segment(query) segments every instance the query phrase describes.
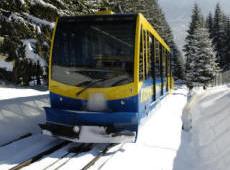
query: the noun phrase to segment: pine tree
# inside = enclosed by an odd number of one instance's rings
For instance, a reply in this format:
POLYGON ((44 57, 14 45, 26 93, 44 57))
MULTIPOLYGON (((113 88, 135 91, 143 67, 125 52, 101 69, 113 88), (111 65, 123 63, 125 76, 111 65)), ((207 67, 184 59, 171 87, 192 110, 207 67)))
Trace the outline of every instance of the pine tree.
POLYGON ((187 83, 190 87, 191 86, 195 84, 197 85, 201 85, 205 87, 213 80, 216 74, 219 70, 218 64, 217 64, 214 50, 212 46, 212 42, 210 38, 208 37, 210 36, 208 30, 205 28, 199 28, 194 31, 193 37, 191 42, 191 46, 190 48, 192 52, 193 50, 192 56, 193 57, 189 59, 189 63, 187 62, 188 67, 189 66, 190 70, 186 70, 187 83))
POLYGON ((209 12, 208 17, 206 19, 206 28, 208 28, 210 36, 210 38, 213 38, 213 17, 211 12, 209 12))
POLYGON ((226 18, 225 29, 225 35, 226 35, 224 43, 225 44, 224 51, 224 68, 222 69, 226 70, 229 70, 230 68, 230 18, 228 17, 226 18))
POLYGON ((174 79, 177 80, 177 79, 184 80, 185 78, 185 66, 183 58, 181 52, 178 50, 176 45, 174 44, 173 48, 171 49, 172 53, 172 72, 174 76, 174 79))
POLYGON ((192 18, 189 28, 187 32, 188 34, 185 39, 186 44, 185 45, 183 50, 185 53, 186 61, 190 56, 191 52, 190 51, 191 42, 190 42, 193 37, 194 31, 199 28, 202 27, 203 23, 203 18, 201 14, 201 11, 197 4, 195 4, 193 10, 192 15, 191 19, 192 18))
POLYGON ((185 69, 186 79, 186 83, 189 88, 192 88, 194 79, 193 74, 195 70, 194 69, 195 64, 194 63, 195 55, 196 47, 194 43, 194 36, 195 30, 202 27, 203 25, 203 18, 201 14, 201 11, 197 4, 195 4, 192 12, 191 21, 189 28, 187 32, 188 34, 185 39, 186 45, 185 43, 184 48, 183 50, 185 54, 186 60, 185 69))
POLYGON ((225 37, 224 24, 224 16, 222 11, 220 7, 220 6, 219 2, 216 6, 214 18, 213 29, 213 42, 216 52, 218 63, 219 63, 221 68, 225 67, 224 66, 224 45, 225 47, 224 41, 225 37))

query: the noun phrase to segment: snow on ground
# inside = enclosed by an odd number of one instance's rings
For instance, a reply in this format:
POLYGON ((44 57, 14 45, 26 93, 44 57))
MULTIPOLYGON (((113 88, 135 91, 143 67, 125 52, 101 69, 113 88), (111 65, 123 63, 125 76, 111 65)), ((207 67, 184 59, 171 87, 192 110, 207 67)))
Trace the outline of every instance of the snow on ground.
MULTIPOLYGON (((186 103, 187 97, 186 98, 187 92, 186 88, 181 88, 173 92, 173 94, 168 96, 159 103, 156 108, 152 111, 150 119, 142 125, 140 129, 137 143, 130 143, 126 144, 110 159, 104 164, 99 162, 93 167, 91 169, 113 170, 122 169, 127 169, 138 170, 142 169, 147 170, 178 170, 174 168, 180 164, 180 167, 187 166, 187 160, 184 160, 183 156, 177 153, 181 147, 183 151, 187 149, 182 142, 183 133, 181 131, 182 124, 181 120, 181 116, 183 108, 186 103)), ((189 170, 187 168, 180 170, 189 170)))
MULTIPOLYGON (((3 102, 5 101, 3 100, 13 99, 29 97, 37 96, 46 95, 48 95, 48 92, 49 91, 40 91, 28 88, 29 89, 25 88, 10 88, 0 87, 0 103, 3 102)), ((48 96, 47 96, 47 100, 48 98, 48 96)), ((16 102, 15 104, 17 104, 16 102)))
POLYGON ((54 138, 41 135, 37 134, 39 135, 34 135, 30 137, 19 141, 20 142, 14 143, 13 143, 4 147, 0 148, 0 169, 3 170, 7 170, 17 165, 17 164, 30 158, 38 153, 40 153, 47 150, 47 149, 60 143, 61 141, 54 138))
MULTIPOLYGON (((142 169, 149 170, 147 169, 162 170, 168 170, 173 169, 178 156, 178 149, 181 145, 181 125, 182 127, 181 118, 182 110, 186 102, 186 97, 187 91, 184 87, 173 92, 173 94, 168 96, 161 101, 155 108, 152 112, 150 118, 143 124, 141 126, 137 143, 130 143, 124 144, 122 148, 112 148, 106 156, 106 164, 100 163, 100 160, 91 169, 98 169, 100 166, 100 169, 142 169)), ((99 150, 96 148, 91 151, 85 154, 81 154, 77 156, 72 159, 64 166, 60 169, 77 169, 83 166, 97 155, 99 150)), ((58 156, 63 155, 64 150, 51 155, 40 161, 31 166, 36 169, 39 169, 40 167, 47 166, 47 161, 50 160, 55 161, 61 157, 58 156)), ((0 160, 1 167, 8 167, 14 164, 18 158, 13 158, 11 162, 3 156, 0 160)), ((12 117, 16 116, 9 114, 7 111, 4 115, 11 115, 12 117)), ((23 116, 19 116, 18 121, 22 118, 23 120, 23 116)), ((26 148, 23 144, 19 148, 26 148)), ((3 103, 8 100, 1 100, 0 104, 4 101, 3 103)), ((31 120, 29 121, 22 121, 25 122, 30 122, 32 126, 31 120)), ((7 128, 5 123, 2 127, 7 128)), ((30 155, 27 151, 25 155, 30 155)), ((18 105, 22 105, 20 103, 16 102, 18 105)), ((17 124, 15 121, 11 124, 17 124)), ((183 157, 180 157, 179 160, 183 159, 183 157)), ((26 114, 31 116, 32 111, 30 114, 26 114)), ((4 146, 6 152, 8 151, 4 146)), ((5 105, 8 105, 7 101, 5 105)), ((8 149, 11 149, 10 145, 8 149)), ((36 116, 33 118, 37 119, 36 116)), ((0 132, 1 134, 5 132, 0 132)), ((28 146, 29 144, 25 144, 28 146)), ((35 153, 34 151, 31 153, 35 153)), ((181 164, 181 160, 179 163, 181 164)))
POLYGON ((48 95, 48 91, 39 91, 31 89, 3 88, 0 87, 0 142, 0 146, 10 141, 28 133, 40 133, 40 129, 37 124, 45 121, 45 116, 44 112, 43 107, 49 105, 48 95))
POLYGON ((190 132, 186 132, 188 136, 192 139, 192 141, 188 150, 190 154, 191 159, 190 161, 193 166, 193 170, 225 170, 229 169, 230 165, 230 148, 229 150, 230 139, 230 85, 226 85, 213 88, 209 88, 207 91, 200 90, 197 92, 195 101, 192 106, 190 111, 192 115, 192 128, 190 132))
MULTIPOLYGON (((188 111, 191 112, 192 124, 192 129, 189 131, 181 131, 182 124, 181 119, 183 109, 187 101, 187 88, 181 88, 178 89, 158 103, 152 112, 150 118, 141 126, 137 143, 126 143, 121 148, 115 149, 113 148, 90 169, 93 170, 99 169, 104 170, 128 169, 137 170, 141 169, 150 170, 227 170, 230 166, 230 151, 229 147, 230 141, 230 85, 211 88, 207 90, 197 89, 193 92, 193 96, 185 108, 189 105, 188 111)), ((0 88, 1 97, 0 100, 0 141, 6 137, 4 135, 17 134, 18 131, 28 132, 32 129, 38 129, 37 123, 44 120, 43 114, 42 105, 48 105, 48 97, 47 92, 40 92, 30 89, 14 89, 0 88)), ((38 135, 33 135, 29 141, 22 140, 20 145, 12 147, 14 143, 0 149, 0 169, 6 169, 12 166, 20 160, 16 155, 8 154, 12 152, 12 149, 25 155, 23 159, 30 156, 40 149, 44 148, 54 141, 54 139, 38 135), (29 151, 25 147, 31 145, 33 149, 29 151), (33 145, 33 143, 39 143, 40 141, 41 145, 33 145)), ((89 152, 79 155, 72 159, 60 169, 77 169, 83 166, 97 155, 99 150, 96 148, 89 152)), ((48 166, 50 162, 54 162, 61 158, 59 157, 67 152, 65 148, 50 155, 38 162, 32 165, 33 169, 38 169, 43 166, 48 166)), ((24 169, 31 169, 29 167, 24 169)))
MULTIPOLYGON (((196 89, 193 94, 193 96, 185 108, 189 108, 187 111, 191 112, 192 124, 192 128, 189 132, 181 130, 182 125, 181 118, 183 109, 187 101, 187 88, 180 88, 176 90, 157 104, 150 117, 145 123, 141 125, 137 143, 130 143, 124 144, 122 148, 112 149, 92 167, 89 169, 99 169, 103 170, 120 169, 127 169, 138 170, 140 169, 151 170, 227 170, 230 166, 230 150, 229 148, 230 140, 230 85, 220 87, 210 88, 208 90, 196 89)), ((40 106, 48 103, 48 98, 47 94, 42 94, 48 92, 39 92, 23 88, 21 96, 24 100, 28 98, 32 99, 32 103, 25 100, 21 101, 18 99, 21 90, 15 89, 0 88, 0 92, 3 92, 5 97, 0 97, 0 139, 3 139, 1 135, 4 134, 6 128, 8 136, 11 133, 15 134, 18 130, 14 131, 12 129, 28 130, 37 125, 38 118, 40 115, 40 120, 45 119, 41 116, 43 111, 40 106), (28 113, 19 114, 18 106, 22 107, 28 113), (47 98, 41 100, 38 98, 34 101, 39 93, 47 98), (28 127, 21 128, 26 121, 28 123, 28 127), (39 103, 34 110, 34 103, 39 103), (26 116, 33 118, 25 120, 26 116), (10 120, 17 115, 14 121, 10 120), (29 93, 32 96, 28 97, 29 93)), ((76 169, 75 165, 80 168, 84 165, 97 154, 98 150, 96 148, 86 154, 81 154, 73 158, 64 166, 60 169, 76 169)), ((42 166, 48 166, 50 161, 55 161, 59 159, 61 155, 66 154, 66 149, 63 149, 34 164, 33 168, 38 169, 42 166)), ((6 163, 3 157, 0 156, 0 165, 4 168, 14 163, 6 163)), ((6 148, 4 146, 5 152, 8 152, 6 148)), ((11 160, 18 160, 15 157, 11 160)), ((21 148, 26 147, 22 144, 21 148)), ((29 155, 28 151, 25 155, 29 155)))

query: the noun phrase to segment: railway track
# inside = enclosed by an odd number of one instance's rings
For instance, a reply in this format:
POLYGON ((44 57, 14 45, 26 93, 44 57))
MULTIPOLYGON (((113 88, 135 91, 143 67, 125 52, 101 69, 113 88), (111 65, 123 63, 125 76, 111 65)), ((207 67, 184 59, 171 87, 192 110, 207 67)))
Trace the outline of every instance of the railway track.
POLYGON ((91 167, 103 156, 107 153, 109 149, 116 145, 117 144, 111 144, 106 147, 94 158, 81 169, 82 170, 87 170, 91 167))
MULTIPOLYGON (((106 161, 108 161, 113 153, 108 157, 107 157, 105 156, 112 147, 113 148, 116 144, 90 144, 72 143, 65 141, 60 141, 55 144, 53 144, 45 150, 44 149, 41 151, 28 158, 22 158, 23 161, 18 161, 17 163, 7 167, 1 164, 1 158, 0 161, 0 169, 21 170, 29 170, 33 169, 46 170, 54 170, 73 169, 77 169, 86 170, 92 168, 99 160, 103 163, 100 164, 105 164, 106 161), (104 156, 107 158, 104 160, 104 156), (101 160, 102 156, 103 159, 101 160)), ((16 144, 13 143, 15 146, 20 141, 16 141, 16 144)), ((24 150, 29 150, 27 145, 27 148, 24 150)), ((120 148, 124 145, 120 145, 119 149, 120 148)), ((24 137, 22 140, 26 140, 24 137)), ((5 146, 9 148, 11 146, 5 146)), ((9 145, 13 144, 11 143, 9 145)), ((1 152, 1 147, 0 150, 1 152)))
POLYGON ((55 151, 67 145, 70 142, 65 141, 48 149, 47 150, 40 153, 27 160, 20 163, 12 168, 9 169, 12 170, 17 170, 22 169, 22 168, 31 164, 37 161, 46 155, 50 154, 55 151))
POLYGON ((62 168, 64 166, 72 159, 78 155, 82 153, 86 152, 92 149, 93 145, 94 144, 79 144, 78 146, 70 147, 68 148, 68 152, 63 155, 62 157, 51 164, 42 169, 43 170, 58 170, 62 168))

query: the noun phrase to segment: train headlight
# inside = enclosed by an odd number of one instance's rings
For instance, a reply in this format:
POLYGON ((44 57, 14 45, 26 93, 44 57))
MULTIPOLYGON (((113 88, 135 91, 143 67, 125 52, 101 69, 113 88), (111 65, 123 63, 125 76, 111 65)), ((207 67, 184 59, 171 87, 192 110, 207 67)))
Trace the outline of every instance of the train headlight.
POLYGON ((87 109, 91 111, 103 111, 107 109, 107 102, 105 97, 104 94, 100 93, 93 93, 95 94, 90 94, 89 98, 88 99, 87 105, 87 109))
POLYGON ((79 133, 80 129, 80 127, 79 126, 75 126, 74 125, 73 130, 75 133, 79 133))
POLYGON ((47 130, 43 129, 42 131, 44 135, 52 136, 52 132, 51 132, 47 130))

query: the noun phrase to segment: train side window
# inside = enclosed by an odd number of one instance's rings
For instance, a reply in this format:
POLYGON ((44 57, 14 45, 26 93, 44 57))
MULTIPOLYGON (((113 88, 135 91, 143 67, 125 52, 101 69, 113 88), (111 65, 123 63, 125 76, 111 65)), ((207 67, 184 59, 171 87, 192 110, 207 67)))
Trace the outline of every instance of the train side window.
POLYGON ((141 27, 140 42, 140 48, 139 63, 139 81, 142 81, 144 78, 144 60, 143 62, 144 54, 144 50, 143 43, 144 41, 143 30, 141 27))
POLYGON ((146 64, 147 63, 146 67, 147 71, 147 73, 146 73, 148 78, 152 77, 152 69, 151 64, 152 66, 151 61, 151 54, 152 56, 151 49, 152 51, 150 43, 151 45, 152 43, 152 39, 149 32, 147 32, 146 37, 147 37, 146 40, 147 38, 147 43, 146 48, 147 46, 146 51, 147 49, 146 62, 147 60, 146 64))
POLYGON ((155 62, 155 73, 157 81, 159 81, 161 75, 160 74, 160 66, 161 68, 160 63, 160 52, 159 43, 157 40, 153 42, 155 42, 155 48, 156 52, 154 53, 156 53, 155 62))
POLYGON ((164 70, 164 49, 162 45, 160 45, 160 73, 161 87, 161 95, 163 95, 163 90, 165 85, 164 81, 165 77, 164 70))
POLYGON ((166 56, 166 91, 168 91, 169 85, 169 54, 167 50, 165 54, 166 56))
POLYGON ((144 53, 143 58, 144 63, 143 61, 144 65, 143 66, 144 76, 144 80, 147 79, 147 54, 148 56, 147 49, 147 33, 144 29, 143 31, 143 49, 144 53))
POLYGON ((164 47, 162 45, 162 74, 164 80, 166 76, 166 51, 164 47))
POLYGON ((155 39, 151 34, 149 37, 150 56, 149 58, 150 62, 149 66, 150 72, 152 79, 155 79, 155 51, 156 53, 155 46, 155 39))

